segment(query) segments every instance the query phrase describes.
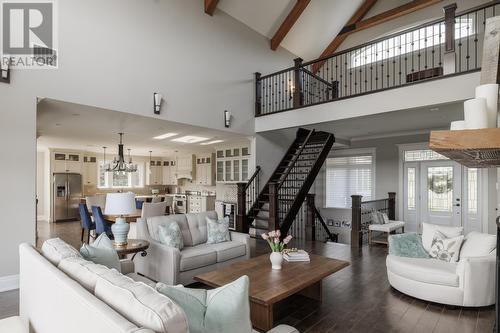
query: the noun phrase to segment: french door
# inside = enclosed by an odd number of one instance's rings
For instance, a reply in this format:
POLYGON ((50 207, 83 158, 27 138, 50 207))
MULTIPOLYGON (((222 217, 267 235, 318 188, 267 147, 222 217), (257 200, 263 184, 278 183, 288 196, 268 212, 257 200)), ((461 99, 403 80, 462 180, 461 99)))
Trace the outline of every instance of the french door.
POLYGON ((464 226, 467 232, 472 230, 481 231, 481 225, 479 215, 479 196, 480 190, 479 173, 477 169, 471 169, 463 167, 457 163, 449 160, 441 160, 437 161, 428 161, 408 162, 404 163, 403 194, 403 200, 404 206, 403 217, 407 225, 407 230, 421 232, 421 226, 422 222, 451 226, 464 226))

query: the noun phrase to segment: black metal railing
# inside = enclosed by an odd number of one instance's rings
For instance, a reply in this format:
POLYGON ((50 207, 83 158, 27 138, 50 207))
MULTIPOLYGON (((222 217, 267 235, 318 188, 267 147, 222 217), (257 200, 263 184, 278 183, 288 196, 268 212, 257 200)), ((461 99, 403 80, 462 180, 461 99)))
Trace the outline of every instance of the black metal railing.
POLYGON ((249 224, 247 218, 251 209, 254 205, 258 199, 260 188, 260 181, 261 167, 257 166, 253 174, 246 183, 237 183, 237 202, 236 223, 235 227, 236 231, 241 232, 248 232, 249 224))
POLYGON ((486 19, 495 16, 500 9, 500 1, 493 1, 455 15, 455 6, 445 6, 445 17, 338 52, 330 56, 303 63, 301 58, 295 60, 295 66, 264 76, 256 72, 256 92, 255 115, 259 116, 371 93, 412 84, 425 80, 479 70, 481 65, 483 39, 486 19))
POLYGON ((251 208, 255 203, 258 197, 260 189, 260 179, 261 167, 257 166, 254 173, 253 174, 248 181, 245 186, 245 195, 246 207, 247 209, 246 214, 248 215, 251 208))

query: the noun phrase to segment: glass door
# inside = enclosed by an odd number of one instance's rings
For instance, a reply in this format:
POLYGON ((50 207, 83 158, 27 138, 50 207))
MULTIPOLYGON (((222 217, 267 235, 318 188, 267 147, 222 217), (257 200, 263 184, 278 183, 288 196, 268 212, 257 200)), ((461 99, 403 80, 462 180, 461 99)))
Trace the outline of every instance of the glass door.
POLYGON ((405 163, 404 172, 404 181, 403 185, 404 197, 403 196, 404 204, 404 212, 405 230, 413 232, 417 232, 419 229, 419 225, 418 220, 419 215, 418 211, 420 194, 419 173, 419 163, 405 163))

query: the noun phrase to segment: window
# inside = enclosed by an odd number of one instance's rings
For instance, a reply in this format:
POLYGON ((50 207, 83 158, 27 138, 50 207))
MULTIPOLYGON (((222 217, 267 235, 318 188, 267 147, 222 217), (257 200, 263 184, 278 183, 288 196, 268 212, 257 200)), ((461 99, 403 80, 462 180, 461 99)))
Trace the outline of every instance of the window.
POLYGON ((373 193, 373 155, 358 155, 360 156, 336 157, 327 159, 326 164, 326 206, 337 208, 351 208, 351 195, 363 195, 363 201, 368 201, 372 199, 373 193))
POLYGON ((467 208, 469 214, 477 214, 478 212, 478 169, 474 168, 468 168, 466 172, 467 172, 467 208))
POLYGON ((407 162, 425 161, 440 160, 447 160, 448 158, 434 151, 427 149, 420 149, 418 150, 406 150, 404 153, 404 161, 407 162))
POLYGON ((133 188, 144 187, 144 169, 144 163, 138 163, 138 168, 137 172, 132 173, 118 172, 105 172, 105 167, 103 161, 99 161, 98 176, 98 188, 133 188))
MULTIPOLYGON (((351 57, 351 67, 357 67, 403 55, 444 43, 445 39, 445 23, 439 23, 425 27, 384 40, 363 48, 359 51, 355 52, 351 57)), ((474 21, 470 18, 465 18, 461 17, 456 19, 455 30, 455 39, 458 40, 475 34, 474 21)))

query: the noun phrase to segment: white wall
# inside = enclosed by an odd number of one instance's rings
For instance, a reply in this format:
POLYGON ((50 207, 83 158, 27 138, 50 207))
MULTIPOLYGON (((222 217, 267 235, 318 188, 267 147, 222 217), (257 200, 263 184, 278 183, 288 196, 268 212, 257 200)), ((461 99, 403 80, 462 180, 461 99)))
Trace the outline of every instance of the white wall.
POLYGON ((0 148, 3 154, 0 182, 5 190, 0 193, 0 208, 2 212, 0 244, 0 276, 15 275, 18 271, 17 247, 20 242, 35 242, 36 96, 45 97, 119 111, 152 116, 152 94, 156 91, 162 93, 166 99, 160 118, 223 130, 223 109, 229 109, 234 116, 230 130, 239 133, 253 134, 254 127, 253 114, 254 109, 253 71, 269 72, 289 65, 295 56, 283 50, 276 52, 270 50, 268 40, 219 10, 212 18, 204 13, 202 0, 84 0, 59 0, 59 70, 13 70, 10 84, 0 84, 0 148))
POLYGON ((38 200, 37 209, 37 220, 48 220, 48 215, 46 209, 48 200, 46 188, 47 180, 49 176, 49 170, 46 166, 46 158, 47 152, 43 151, 37 151, 36 172, 36 196, 38 200))

